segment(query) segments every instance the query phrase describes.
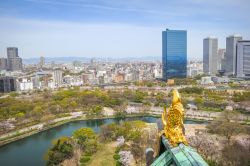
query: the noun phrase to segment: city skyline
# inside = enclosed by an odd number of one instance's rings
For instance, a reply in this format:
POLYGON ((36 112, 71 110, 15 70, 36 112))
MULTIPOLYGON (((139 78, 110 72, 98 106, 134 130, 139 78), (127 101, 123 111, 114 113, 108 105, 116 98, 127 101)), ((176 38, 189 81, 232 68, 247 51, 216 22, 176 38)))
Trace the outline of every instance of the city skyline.
POLYGON ((135 56, 141 57, 154 56, 161 57, 161 31, 167 28, 172 29, 184 29, 188 31, 188 59, 202 59, 202 42, 203 38, 210 35, 218 36, 219 48, 226 48, 226 37, 232 34, 239 34, 246 38, 250 38, 248 30, 250 26, 247 15, 249 15, 250 11, 248 10, 249 2, 245 0, 235 1, 213 1, 206 2, 195 0, 167 2, 163 1, 156 3, 149 1, 90 1, 65 0, 61 1, 31 0, 23 0, 21 1, 1 2, 0 13, 0 19, 1 23, 0 30, 0 57, 6 57, 6 47, 19 47, 20 56, 24 58, 33 58, 42 56, 47 57, 63 57, 67 56, 86 57, 117 57, 121 58, 135 56), (237 13, 231 12, 237 8, 237 13))

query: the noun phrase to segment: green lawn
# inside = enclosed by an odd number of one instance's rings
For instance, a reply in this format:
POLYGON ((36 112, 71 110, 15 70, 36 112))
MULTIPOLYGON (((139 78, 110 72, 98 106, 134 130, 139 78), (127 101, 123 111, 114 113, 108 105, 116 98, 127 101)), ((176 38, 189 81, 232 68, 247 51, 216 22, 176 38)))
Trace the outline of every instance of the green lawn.
POLYGON ((91 160, 87 163, 86 164, 86 165, 91 166, 115 166, 116 164, 114 159, 113 158, 114 153, 115 155, 115 150, 116 148, 114 142, 111 143, 101 144, 101 146, 97 153, 92 156, 91 155, 91 160))

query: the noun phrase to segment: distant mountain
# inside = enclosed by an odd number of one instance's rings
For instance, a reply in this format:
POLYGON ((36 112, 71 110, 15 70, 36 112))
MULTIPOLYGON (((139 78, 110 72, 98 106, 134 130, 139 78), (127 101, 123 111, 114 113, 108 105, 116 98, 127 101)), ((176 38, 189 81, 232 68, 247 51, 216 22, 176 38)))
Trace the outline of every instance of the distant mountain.
MULTIPOLYGON (((47 63, 51 62, 60 63, 65 63, 69 62, 78 61, 89 62, 91 58, 81 57, 45 57, 45 62, 47 63)), ((23 58, 23 63, 26 64, 36 64, 40 62, 40 58, 25 58, 24 60, 23 58)))
MULTIPOLYGON (((116 62, 120 62, 143 61, 161 61, 161 57, 157 56, 148 56, 146 57, 131 57, 113 58, 109 57, 105 58, 101 57, 103 58, 93 57, 89 58, 85 57, 45 57, 45 62, 48 63, 52 62, 59 63, 67 63, 75 61, 89 62, 92 60, 90 59, 95 59, 98 61, 103 61, 116 62)), ((40 58, 25 58, 24 60, 23 58, 23 63, 26 64, 38 64, 40 60, 40 58)))

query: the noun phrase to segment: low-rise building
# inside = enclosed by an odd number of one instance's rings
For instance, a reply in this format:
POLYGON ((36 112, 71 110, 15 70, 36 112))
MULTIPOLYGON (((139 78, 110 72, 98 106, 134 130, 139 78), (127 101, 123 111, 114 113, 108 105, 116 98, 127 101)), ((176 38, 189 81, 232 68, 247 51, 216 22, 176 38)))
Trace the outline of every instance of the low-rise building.
POLYGON ((22 79, 19 81, 17 81, 17 84, 18 90, 22 91, 26 91, 33 90, 33 82, 30 80, 26 79, 22 79))
POLYGON ((201 80, 201 84, 204 85, 211 85, 215 83, 212 81, 212 77, 202 77, 201 80))
POLYGON ((212 77, 211 78, 214 83, 229 83, 229 81, 230 81, 228 77, 214 77, 216 76, 212 77))
POLYGON ((118 83, 126 81, 125 80, 125 74, 121 73, 118 73, 115 75, 114 82, 118 83))

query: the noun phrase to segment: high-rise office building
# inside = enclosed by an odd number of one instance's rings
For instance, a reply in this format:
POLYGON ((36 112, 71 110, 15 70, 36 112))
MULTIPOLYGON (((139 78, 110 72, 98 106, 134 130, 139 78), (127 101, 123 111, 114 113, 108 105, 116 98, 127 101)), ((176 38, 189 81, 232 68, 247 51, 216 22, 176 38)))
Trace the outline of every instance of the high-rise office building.
POLYGON ((170 78, 185 78, 187 75, 187 31, 185 30, 173 30, 165 29, 167 30, 162 32, 162 53, 163 75, 163 79, 166 80, 170 78))
POLYGON ((12 77, 4 76, 5 77, 0 77, 0 92, 3 93, 7 93, 12 91, 16 91, 16 78, 12 77))
POLYGON ((14 58, 18 57, 18 48, 14 47, 8 47, 7 50, 7 58, 9 59, 10 58, 14 58))
POLYGON ((59 69, 55 69, 53 73, 53 79, 56 87, 60 87, 62 84, 62 79, 63 71, 59 69))
POLYGON ((43 68, 43 67, 45 64, 45 59, 42 55, 40 58, 39 67, 42 68, 43 68))
POLYGON ((14 47, 8 47, 7 50, 7 56, 8 70, 13 71, 18 71, 22 70, 22 60, 18 55, 18 48, 14 47))
POLYGON ((12 58, 8 59, 8 66, 10 71, 21 71, 22 69, 22 59, 18 57, 19 58, 12 58))
POLYGON ((224 70, 227 75, 235 75, 236 67, 236 45, 239 40, 242 40, 242 37, 239 35, 232 35, 226 38, 226 49, 225 64, 224 64, 222 69, 224 70))
POLYGON ((218 50, 218 39, 214 37, 208 37, 203 40, 203 72, 209 74, 216 74, 219 69, 219 65, 218 50))
POLYGON ((0 70, 7 70, 7 59, 5 58, 0 58, 0 70))
POLYGON ((222 68, 222 64, 224 63, 225 59, 225 57, 226 49, 224 49, 220 48, 219 50, 218 48, 218 58, 219 70, 223 69, 222 68))
POLYGON ((236 61, 236 76, 242 78, 250 78, 250 40, 241 40, 237 42, 236 47, 237 52, 236 61))

